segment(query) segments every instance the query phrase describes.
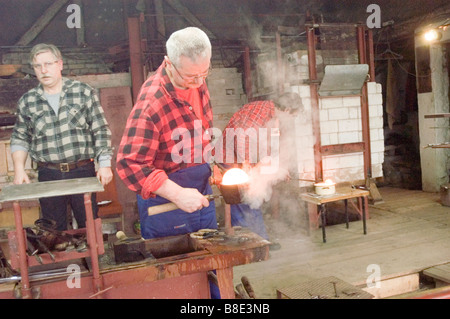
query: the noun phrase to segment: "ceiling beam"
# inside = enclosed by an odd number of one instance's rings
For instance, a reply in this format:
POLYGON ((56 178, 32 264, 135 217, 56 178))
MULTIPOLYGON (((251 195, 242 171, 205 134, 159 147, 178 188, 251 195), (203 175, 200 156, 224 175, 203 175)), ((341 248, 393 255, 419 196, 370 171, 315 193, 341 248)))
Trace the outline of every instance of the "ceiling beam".
POLYGON ((155 11, 156 15, 156 24, 158 35, 164 39, 166 39, 166 35, 165 22, 162 0, 154 0, 155 11))
POLYGON ((201 29, 207 34, 210 39, 216 39, 216 36, 197 19, 179 0, 165 0, 167 4, 168 4, 179 14, 183 16, 188 22, 201 29))
POLYGON ((18 46, 26 46, 39 35, 39 34, 48 24, 54 17, 58 12, 69 0, 57 0, 49 7, 47 9, 39 18, 33 25, 20 39, 16 44, 18 46))

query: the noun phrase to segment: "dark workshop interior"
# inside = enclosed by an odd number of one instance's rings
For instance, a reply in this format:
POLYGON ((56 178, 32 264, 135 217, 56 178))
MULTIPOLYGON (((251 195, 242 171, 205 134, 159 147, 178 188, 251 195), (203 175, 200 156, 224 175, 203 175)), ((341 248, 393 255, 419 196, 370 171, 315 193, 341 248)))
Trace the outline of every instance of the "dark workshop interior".
POLYGON ((217 282, 222 298, 257 299, 317 299, 450 298, 450 122, 450 3, 446 0, 282 0, 0 0, 0 294, 0 298, 73 299, 125 299, 129 298, 160 299, 210 298, 208 279, 217 282), (220 187, 212 184, 219 230, 198 237, 186 235, 146 240, 141 238, 136 196, 115 173, 112 181, 103 189, 96 179, 80 183, 57 184, 52 188, 38 188, 36 165, 28 158, 25 168, 31 179, 31 184, 13 186, 14 170, 10 149, 10 139, 16 118, 17 102, 22 95, 39 84, 29 58, 30 48, 39 43, 52 43, 61 50, 64 64, 62 76, 89 84, 96 90, 112 133, 111 141, 114 151, 118 149, 127 120, 143 83, 161 64, 166 54, 165 42, 173 32, 193 25, 206 32, 212 44, 211 71, 206 79, 212 106, 214 128, 223 131, 232 116, 246 104, 287 92, 298 93, 304 108, 301 114, 291 117, 291 156, 283 164, 289 166, 290 179, 258 179, 258 188, 246 197, 261 209, 269 237, 269 242, 245 228, 230 226, 229 205, 220 187), (78 244, 81 237, 85 240, 83 248, 35 253, 25 252, 26 230, 41 226, 39 198, 51 192, 76 192, 85 194, 98 193, 99 219, 87 218, 87 229, 78 229, 71 221, 69 234, 56 234, 78 244), (81 289, 67 288, 67 269, 71 264, 79 268, 81 289), (329 179, 333 186, 323 185, 329 179))

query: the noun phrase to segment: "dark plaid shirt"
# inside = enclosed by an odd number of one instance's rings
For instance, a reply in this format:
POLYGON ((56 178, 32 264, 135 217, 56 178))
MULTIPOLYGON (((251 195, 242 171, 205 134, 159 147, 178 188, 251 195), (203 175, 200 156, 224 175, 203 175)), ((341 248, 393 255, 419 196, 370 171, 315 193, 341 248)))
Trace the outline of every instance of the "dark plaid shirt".
POLYGON ((95 90, 87 84, 65 78, 63 78, 63 83, 58 114, 56 114, 44 96, 44 91, 41 84, 24 94, 18 102, 17 116, 16 123, 11 138, 11 144, 27 149, 31 158, 36 162, 44 162, 57 163, 74 162, 86 159, 96 159, 100 156, 112 156, 111 139, 111 133, 95 90))
MULTIPOLYGON (((193 108, 187 101, 181 100, 177 97, 173 86, 164 68, 166 64, 163 62, 156 72, 142 86, 138 99, 131 112, 121 141, 117 156, 117 172, 128 188, 140 194, 145 198, 150 195, 147 189, 155 187, 150 185, 156 182, 155 177, 174 172, 181 169, 205 163, 203 153, 210 141, 201 137, 205 134, 210 134, 209 130, 194 113, 193 108)), ((209 92, 205 83, 199 89, 205 123, 212 127, 212 111, 209 92)))

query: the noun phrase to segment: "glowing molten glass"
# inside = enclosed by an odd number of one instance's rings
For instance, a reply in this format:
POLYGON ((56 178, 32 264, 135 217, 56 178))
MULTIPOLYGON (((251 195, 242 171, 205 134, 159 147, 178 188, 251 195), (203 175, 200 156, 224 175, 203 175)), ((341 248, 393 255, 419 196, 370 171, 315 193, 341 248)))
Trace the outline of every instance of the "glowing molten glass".
POLYGON ((230 185, 243 184, 248 182, 249 180, 249 176, 241 169, 237 168, 233 168, 227 171, 226 171, 223 177, 222 181, 222 185, 230 185))

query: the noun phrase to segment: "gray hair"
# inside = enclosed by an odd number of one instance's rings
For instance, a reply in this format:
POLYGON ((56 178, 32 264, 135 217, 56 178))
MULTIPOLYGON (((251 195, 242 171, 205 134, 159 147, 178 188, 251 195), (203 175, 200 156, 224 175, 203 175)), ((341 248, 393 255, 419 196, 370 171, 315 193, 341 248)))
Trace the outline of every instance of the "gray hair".
POLYGON ((287 92, 289 93, 284 93, 282 94, 278 97, 273 98, 274 105, 279 109, 282 111, 290 110, 291 112, 297 110, 302 111, 304 110, 304 106, 303 106, 301 97, 297 93, 287 92))
POLYGON ((179 60, 180 56, 184 56, 190 59, 194 62, 196 62, 198 58, 203 58, 211 55, 212 49, 210 41, 206 33, 200 29, 195 27, 188 27, 172 33, 166 43, 166 49, 168 58, 177 66, 179 66, 179 60))
POLYGON ((46 52, 51 52, 58 60, 62 59, 62 55, 60 51, 55 45, 51 44, 49 44, 41 43, 36 45, 31 49, 30 56, 30 63, 32 63, 35 57, 39 54, 46 52))

